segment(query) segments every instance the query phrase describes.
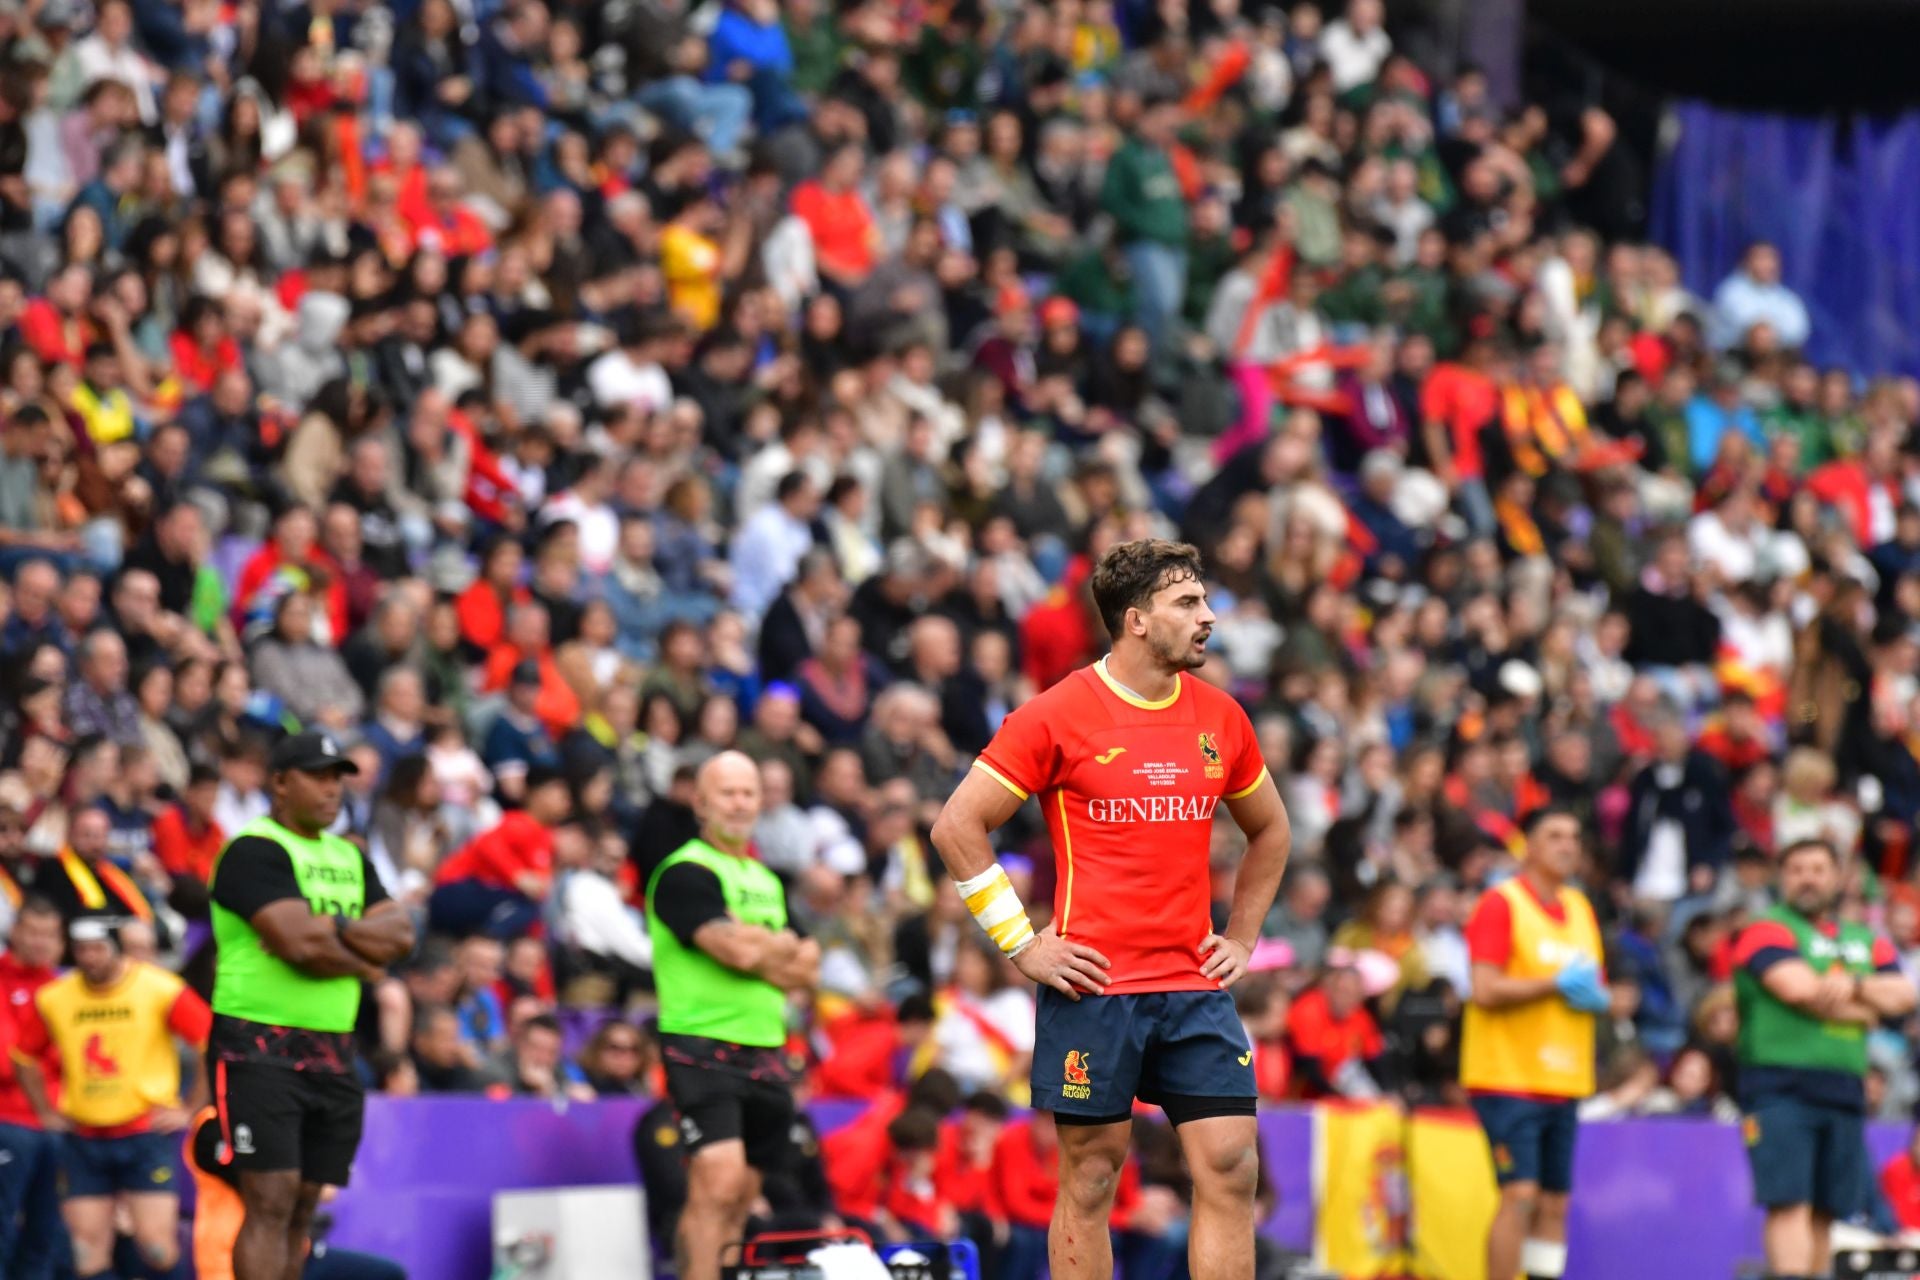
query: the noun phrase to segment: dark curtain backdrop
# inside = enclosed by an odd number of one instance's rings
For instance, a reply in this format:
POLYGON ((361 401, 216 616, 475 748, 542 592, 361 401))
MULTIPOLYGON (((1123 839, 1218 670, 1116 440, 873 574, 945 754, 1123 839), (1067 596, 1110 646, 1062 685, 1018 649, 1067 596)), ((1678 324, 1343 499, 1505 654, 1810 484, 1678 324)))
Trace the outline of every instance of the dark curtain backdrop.
POLYGON ((1733 111, 1694 102, 1675 106, 1679 137, 1657 165, 1651 214, 1651 237, 1675 254, 1688 287, 1707 300, 1752 240, 1773 240, 1781 249, 1786 281, 1806 301, 1813 322, 1808 355, 1822 366, 1840 365, 1863 375, 1897 372, 1920 375, 1920 112, 1878 119, 1793 117, 1733 111))

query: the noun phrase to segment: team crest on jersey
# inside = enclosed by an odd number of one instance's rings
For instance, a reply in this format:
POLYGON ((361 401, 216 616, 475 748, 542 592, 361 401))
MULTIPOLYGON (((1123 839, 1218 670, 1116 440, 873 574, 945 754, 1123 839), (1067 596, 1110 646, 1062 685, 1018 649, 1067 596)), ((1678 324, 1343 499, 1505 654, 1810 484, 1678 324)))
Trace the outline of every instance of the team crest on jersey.
POLYGON ((1063 1065, 1063 1096, 1068 1099, 1083 1100, 1090 1098, 1091 1092, 1089 1071, 1090 1057, 1085 1051, 1074 1050, 1067 1053, 1063 1065))
POLYGON ((1222 779, 1225 773, 1222 759, 1215 740, 1215 735, 1210 732, 1201 732, 1198 736, 1199 747, 1205 762, 1205 776, 1210 779, 1222 779))

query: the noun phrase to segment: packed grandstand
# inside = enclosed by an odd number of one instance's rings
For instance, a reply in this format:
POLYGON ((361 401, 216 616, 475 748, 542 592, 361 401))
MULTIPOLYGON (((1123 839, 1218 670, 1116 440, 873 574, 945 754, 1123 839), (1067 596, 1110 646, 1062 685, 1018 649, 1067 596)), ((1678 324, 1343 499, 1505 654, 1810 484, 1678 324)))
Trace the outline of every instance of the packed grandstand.
MULTIPOLYGON (((419 949, 368 990, 357 1035, 368 1088, 390 1096, 638 1100, 633 1148, 659 1231, 675 1208, 642 891, 655 865, 694 833, 694 771, 729 747, 758 761, 766 803, 753 843, 822 953, 818 996, 795 1008, 789 1050, 809 1102, 856 1101, 761 1208, 773 1219, 977 1239, 1006 1280, 1036 1275, 1052 1199, 1046 1118, 1025 1113, 1035 997, 971 920, 927 835, 943 801, 1010 711, 1106 651, 1086 579, 1113 544, 1158 535, 1199 546, 1218 628, 1201 676, 1245 705, 1293 823, 1292 863, 1236 998, 1264 1100, 1460 1105, 1458 1042, 1475 900, 1512 870, 1528 814, 1552 804, 1580 814, 1610 993, 1588 1121, 1653 1115, 1735 1119, 1734 932, 1767 902, 1775 851, 1812 836, 1852 854, 1843 914, 1881 927, 1920 972, 1913 833, 1920 795, 1920 382, 1809 363, 1810 313, 1764 242, 1697 294, 1640 221, 1648 166, 1601 107, 1539 102, 1383 22, 1381 3, 789 0, 564 2, 477 0, 5 0, 0 29, 0 934, 38 907, 117 920, 124 950, 210 990, 209 871, 228 837, 264 813, 268 753, 289 729, 325 728, 359 766, 338 824, 422 927, 419 949)), ((1167 1130, 1146 1111, 1121 1199, 1128 1277, 1178 1274, 1186 1182, 1167 1130)), ((997 836, 1002 862, 1043 921, 1057 871, 1032 805, 997 836)), ((1886 1029, 1871 1039, 1874 1115, 1904 1119, 1920 1097, 1910 1036, 1886 1029)), ((1881 1222, 1920 1228, 1911 1162, 1891 1170, 1881 1222)), ((1241 846, 1223 820, 1211 863, 1221 929, 1241 846)), ((18 1087, 0 1078, 0 1128, 38 1123, 18 1087)), ((0 967, 10 994, 56 961, 15 952, 0 967)))

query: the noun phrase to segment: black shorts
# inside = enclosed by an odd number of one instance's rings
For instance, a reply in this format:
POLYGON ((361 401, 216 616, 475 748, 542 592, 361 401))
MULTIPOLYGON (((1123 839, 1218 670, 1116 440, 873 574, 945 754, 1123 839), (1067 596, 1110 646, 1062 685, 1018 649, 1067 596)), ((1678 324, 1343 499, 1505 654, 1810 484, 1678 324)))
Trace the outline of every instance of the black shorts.
POLYGON ((795 1108, 791 1082, 782 1071, 758 1072, 694 1060, 669 1043, 664 1058, 667 1092, 678 1111, 682 1144, 690 1156, 708 1145, 735 1139, 744 1141, 747 1162, 762 1173, 784 1167, 789 1157, 795 1108))
POLYGON ((352 1074, 298 1070, 273 1063, 216 1060, 210 1064, 221 1132, 221 1163, 242 1173, 298 1170, 303 1182, 345 1187, 363 1130, 364 1088, 352 1074))

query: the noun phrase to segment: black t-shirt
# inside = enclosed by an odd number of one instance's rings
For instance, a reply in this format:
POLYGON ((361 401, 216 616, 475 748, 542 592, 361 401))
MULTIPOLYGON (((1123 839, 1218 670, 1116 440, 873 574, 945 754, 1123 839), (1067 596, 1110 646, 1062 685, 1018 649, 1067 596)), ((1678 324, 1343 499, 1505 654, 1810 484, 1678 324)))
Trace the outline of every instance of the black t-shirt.
POLYGON ((704 924, 727 918, 728 912, 720 880, 711 870, 696 863, 682 862, 668 868, 660 874, 649 895, 648 906, 673 936, 685 947, 694 947, 694 935, 704 924))
MULTIPOLYGON (((679 942, 686 947, 694 947, 693 935, 706 923, 727 918, 728 912, 720 879, 710 869, 693 862, 680 862, 661 873, 648 899, 648 906, 679 942)), ((805 937, 805 932, 795 921, 791 897, 787 902, 788 930, 805 937)))
MULTIPOLYGON (((304 1070, 338 1073, 351 1072, 354 1059, 354 1033, 320 1031, 307 1028, 267 1024, 216 1013, 209 1046, 221 1061, 265 1063, 304 1070)), ((234 840, 221 855, 211 892, 212 901, 249 922, 263 908, 288 898, 305 901, 288 850, 268 837, 249 835, 234 840)), ((364 889, 363 912, 390 897, 363 850, 361 854, 364 889)))

